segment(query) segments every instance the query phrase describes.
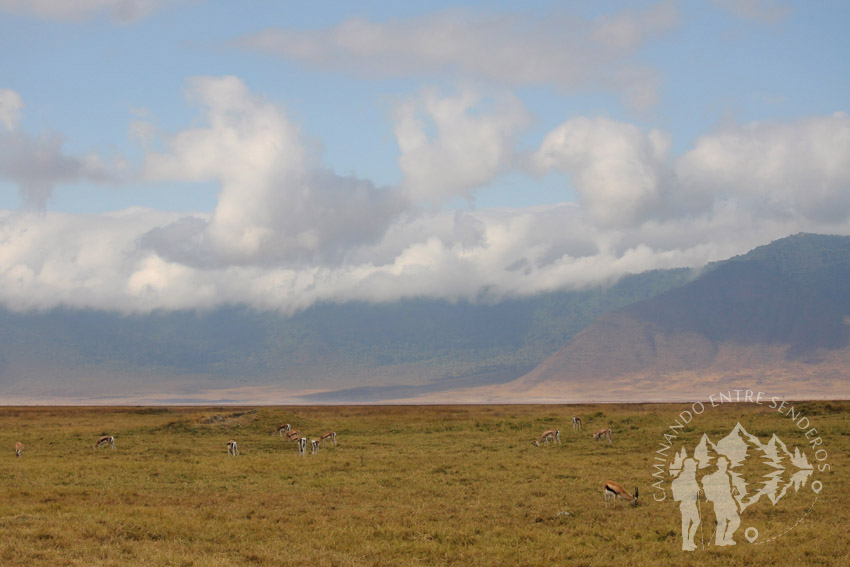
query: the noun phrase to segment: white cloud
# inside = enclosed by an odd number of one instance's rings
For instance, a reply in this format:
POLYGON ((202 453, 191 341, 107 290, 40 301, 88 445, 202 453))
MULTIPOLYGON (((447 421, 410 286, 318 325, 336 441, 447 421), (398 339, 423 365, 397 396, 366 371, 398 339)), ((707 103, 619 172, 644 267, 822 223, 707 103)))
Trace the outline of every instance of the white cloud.
POLYGON ((613 280, 624 273, 702 263, 730 256, 804 226, 798 223, 766 223, 733 207, 696 220, 650 223, 638 230, 605 230, 588 221, 579 206, 567 204, 524 210, 456 213, 449 211, 411 217, 399 217, 378 242, 357 248, 357 256, 336 265, 265 266, 240 264, 199 266, 160 254, 144 244, 143 239, 158 227, 171 226, 179 220, 175 214, 139 209, 94 216, 69 215, 49 212, 39 215, 8 213, 0 216, 0 302, 13 309, 43 309, 59 305, 142 313, 157 309, 204 309, 237 304, 292 313, 318 302, 372 301, 383 302, 418 296, 485 301, 613 280))
MULTIPOLYGON (((377 188, 367 181, 337 175, 322 166, 319 151, 279 106, 257 95, 236 77, 192 79, 186 92, 203 112, 194 125, 161 141, 165 151, 147 154, 142 171, 148 181, 214 181, 220 185, 218 206, 208 214, 185 215, 141 209, 89 216, 54 213, 0 212, 0 304, 17 309, 65 306, 144 312, 156 309, 202 309, 236 304, 291 313, 319 302, 388 301, 418 296, 485 301, 613 280, 626 272, 705 264, 799 231, 850 234, 850 119, 846 114, 735 126, 702 137, 681 157, 670 156, 670 137, 661 131, 644 132, 633 125, 602 118, 572 118, 549 133, 529 160, 538 172, 564 170, 579 193, 581 202, 513 210, 418 210, 410 197, 439 199, 468 194, 514 163, 517 138, 526 124, 525 110, 508 97, 489 106, 467 91, 447 99, 428 93, 401 106, 397 114, 405 188, 377 188), (403 159, 414 156, 427 167, 421 171, 403 159)), ((0 171, 4 177, 43 186, 103 173, 99 161, 65 155, 61 138, 0 131, 0 171)))
POLYGON ((15 13, 28 14, 41 18, 64 21, 78 21, 88 19, 103 13, 108 14, 113 20, 124 23, 136 21, 150 14, 156 10, 163 0, 0 0, 0 11, 15 13))
POLYGON ((201 224, 183 222, 153 235, 149 242, 158 242, 162 253, 184 258, 186 251, 162 249, 175 236, 184 235, 190 225, 201 231, 192 238, 204 264, 212 259, 227 264, 323 263, 340 261, 352 248, 379 238, 388 224, 407 204, 397 191, 375 187, 367 181, 335 175, 321 167, 317 145, 307 141, 281 108, 253 94, 241 80, 235 77, 200 77, 192 80, 188 89, 189 98, 204 108, 206 125, 180 132, 167 141, 169 152, 148 154, 143 168, 148 180, 217 181, 221 186, 217 205, 210 219, 201 224))
POLYGON ((428 200, 439 204, 442 200, 457 197, 472 198, 472 190, 492 181, 495 176, 512 168, 517 138, 530 122, 530 116, 518 99, 506 95, 488 105, 479 95, 468 90, 455 97, 440 98, 432 91, 426 93, 419 99, 406 101, 395 109, 395 133, 401 152, 399 164, 404 176, 403 187, 415 201, 428 200))
POLYGON ((21 110, 23 107, 21 96, 13 90, 5 88, 0 88, 0 122, 9 132, 13 132, 16 128, 21 116, 21 110))
MULTIPOLYGON (((139 303, 128 290, 127 281, 144 257, 138 249, 137 236, 152 223, 163 222, 174 214, 138 210, 102 215, 73 215, 48 212, 41 214, 6 212, 0 216, 0 301, 10 309, 44 309, 62 305, 129 311, 139 307, 139 303)), ((180 301, 190 301, 187 296, 180 301)))
POLYGON ((601 118, 575 118, 564 123, 546 136, 540 148, 532 158, 533 165, 540 170, 558 169, 571 175, 582 205, 591 219, 602 227, 627 227, 637 224, 663 212, 669 174, 667 162, 670 141, 669 136, 659 131, 644 134, 632 125, 601 118))
POLYGON ((601 252, 590 257, 623 266, 630 257, 629 268, 668 267, 686 259, 691 266, 741 253, 753 247, 799 231, 850 234, 850 118, 842 112, 830 116, 806 118, 790 122, 759 123, 737 126, 698 138, 694 148, 675 160, 668 156, 669 137, 655 130, 645 135, 634 126, 605 119, 576 118, 566 122, 548 134, 531 161, 541 172, 557 168, 568 173, 580 196, 585 230, 601 252))
POLYGON ((539 172, 557 169, 568 173, 589 218, 599 227, 628 229, 652 222, 663 223, 714 215, 724 216, 734 209, 737 216, 751 214, 756 223, 781 219, 788 223, 838 230, 850 220, 850 118, 842 112, 831 116, 806 118, 791 122, 763 122, 733 127, 700 137, 692 150, 673 161, 668 155, 670 136, 655 130, 645 134, 632 125, 605 119, 576 118, 566 122, 548 134, 531 160, 539 172))
POLYGON ((97 216, 81 216, 52 213, 37 215, 6 213, 0 217, 0 303, 14 309, 50 308, 58 305, 143 313, 157 309, 204 309, 236 304, 291 313, 319 302, 371 301, 382 302, 420 296, 493 302, 503 298, 614 280, 624 273, 704 263, 725 258, 793 232, 824 227, 800 219, 766 220, 727 201, 699 217, 649 221, 638 229, 602 229, 585 217, 580 207, 570 204, 523 210, 433 213, 416 217, 400 217, 376 243, 359 247, 347 261, 332 265, 267 266, 240 264, 200 266, 165 256, 145 245, 142 239, 158 227, 170 226, 179 220, 175 214, 138 209, 97 216))
POLYGON ((818 223, 846 223, 850 217, 850 115, 837 113, 831 116, 805 118, 790 122, 763 122, 734 127, 699 138, 694 148, 680 159, 676 167, 679 184, 697 194, 711 196, 716 200, 732 200, 763 218, 799 218, 818 223))
POLYGON ((320 68, 337 70, 369 77, 450 74, 511 85, 547 84, 567 91, 592 86, 625 93, 627 100, 643 108, 655 100, 655 73, 632 60, 633 56, 646 41, 673 28, 678 20, 676 3, 664 1, 639 11, 626 11, 591 22, 555 12, 537 20, 521 13, 480 15, 461 11, 449 11, 414 19, 379 22, 351 19, 325 30, 270 29, 238 40, 238 45, 302 62, 320 68))

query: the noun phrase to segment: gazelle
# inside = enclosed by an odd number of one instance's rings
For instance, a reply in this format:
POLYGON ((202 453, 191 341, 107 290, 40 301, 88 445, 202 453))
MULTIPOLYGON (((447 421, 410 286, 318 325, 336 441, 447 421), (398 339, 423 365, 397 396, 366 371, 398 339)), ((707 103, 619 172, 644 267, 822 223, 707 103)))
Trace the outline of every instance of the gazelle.
POLYGON ((15 453, 16 457, 21 457, 22 455, 23 450, 24 446, 21 442, 16 442, 15 449, 15 453))
POLYGON ((324 442, 326 440, 331 440, 334 446, 336 445, 336 435, 335 431, 330 431, 321 435, 320 440, 320 442, 324 442))
POLYGON ((319 446, 320 440, 315 438, 310 440, 311 454, 318 454, 319 452, 319 446))
POLYGON ((306 437, 301 437, 297 439, 297 443, 298 453, 300 457, 306 455, 307 441, 308 441, 306 437))
POLYGON ((574 416, 573 418, 572 416, 573 427, 575 431, 581 430, 582 426, 582 421, 580 417, 574 416))
POLYGON ((611 432, 611 428, 604 428, 606 429, 601 429, 595 432, 593 435, 594 440, 598 442, 603 439, 607 439, 610 445, 612 441, 611 432))
POLYGON ((540 447, 541 442, 547 444, 551 440, 560 444, 560 430, 548 430, 544 431, 539 440, 534 441, 532 442, 535 446, 540 447))
POLYGON ((239 453, 237 442, 234 440, 229 440, 227 443, 227 447, 228 453, 229 455, 234 457, 238 455, 239 453))
POLYGON ((606 507, 608 507, 609 500, 614 500, 615 506, 617 499, 624 501, 631 502, 633 506, 637 506, 638 502, 638 489, 636 486, 634 496, 630 495, 620 484, 612 481, 606 481, 603 486, 603 492, 605 499, 606 507))
POLYGON ((286 434, 286 440, 289 441, 298 441, 300 438, 300 430, 295 430, 291 431, 286 434))
POLYGON ((101 437, 100 437, 96 443, 92 448, 95 449, 102 446, 109 446, 113 449, 115 449, 114 437, 110 435, 106 435, 101 437))
POLYGON ((291 429, 291 427, 289 423, 284 423, 286 424, 281 424, 272 434, 272 436, 276 434, 278 434, 282 437, 285 433, 289 433, 291 429))

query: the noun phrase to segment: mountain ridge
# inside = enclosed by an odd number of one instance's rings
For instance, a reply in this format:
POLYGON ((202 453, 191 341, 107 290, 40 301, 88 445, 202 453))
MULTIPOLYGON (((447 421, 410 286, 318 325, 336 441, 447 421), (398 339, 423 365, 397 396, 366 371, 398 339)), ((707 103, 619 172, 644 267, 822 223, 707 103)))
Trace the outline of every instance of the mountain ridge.
POLYGON ((684 268, 625 276, 615 283, 577 291, 560 291, 488 305, 417 298, 394 304, 320 304, 289 318, 236 307, 206 313, 190 312, 154 313, 146 316, 67 310, 23 314, 0 310, 0 392, 7 400, 114 403, 432 403, 627 401, 693 399, 727 388, 759 388, 772 394, 815 398, 850 397, 850 291, 844 283, 850 275, 850 236, 797 234, 697 270, 684 268))
POLYGON ((774 386, 778 393, 800 396, 813 395, 850 395, 850 387, 845 377, 850 370, 850 290, 843 283, 845 274, 850 274, 850 237, 800 234, 781 239, 743 255, 708 266, 702 275, 679 287, 603 315, 528 374, 505 386, 504 393, 529 392, 555 398, 559 391, 562 399, 587 399, 586 387, 604 380, 623 395, 651 399, 685 395, 683 381, 692 380, 691 396, 696 394, 702 381, 705 387, 774 386))
POLYGON ((292 316, 234 307, 207 312, 156 312, 145 316, 66 309, 27 313, 0 310, 0 394, 11 400, 101 399, 104 395, 123 402, 134 399, 163 401, 209 400, 222 402, 268 400, 299 402, 298 395, 317 396, 312 402, 371 401, 483 384, 500 384, 525 374, 600 314, 686 282, 694 273, 687 268, 629 275, 612 284, 574 291, 559 291, 487 305, 416 298, 391 304, 320 304, 292 316), (198 392, 219 392, 202 396, 198 392))

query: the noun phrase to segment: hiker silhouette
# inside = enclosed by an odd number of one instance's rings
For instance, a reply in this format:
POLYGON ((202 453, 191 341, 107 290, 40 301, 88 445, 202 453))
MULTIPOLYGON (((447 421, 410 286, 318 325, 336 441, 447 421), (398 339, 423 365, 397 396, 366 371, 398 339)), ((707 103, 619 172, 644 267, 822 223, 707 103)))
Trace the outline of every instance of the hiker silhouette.
POLYGON ((732 493, 731 478, 727 471, 729 462, 724 456, 717 458, 717 471, 703 477, 702 482, 706 500, 713 503, 717 525, 715 541, 715 545, 720 546, 736 545, 733 537, 741 522, 736 501, 732 493))
POLYGON ((692 458, 686 458, 683 462, 681 471, 671 484, 671 488, 674 500, 680 502, 680 509, 682 521, 682 550, 689 551, 696 549, 694 538, 701 521, 698 506, 700 488, 696 478, 696 461, 692 458))

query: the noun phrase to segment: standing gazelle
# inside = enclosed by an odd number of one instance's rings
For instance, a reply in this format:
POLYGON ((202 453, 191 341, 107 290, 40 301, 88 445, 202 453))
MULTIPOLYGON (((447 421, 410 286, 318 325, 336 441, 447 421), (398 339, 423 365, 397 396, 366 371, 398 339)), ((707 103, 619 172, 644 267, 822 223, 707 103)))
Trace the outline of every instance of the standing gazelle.
POLYGON ((21 457, 22 455, 23 450, 24 446, 21 442, 16 442, 15 449, 15 453, 16 457, 21 457))
POLYGON ((308 439, 305 437, 301 437, 296 439, 297 443, 298 451, 299 456, 306 456, 306 451, 308 439))
POLYGON ((611 428, 604 428, 606 429, 601 429, 595 432, 593 435, 594 440, 598 442, 603 439, 607 439, 610 445, 612 442, 611 428))
POLYGON ((319 452, 319 446, 320 440, 314 438, 310 440, 311 454, 318 454, 319 452))
POLYGON ((614 500, 615 506, 617 500, 631 502, 633 506, 637 506, 638 502, 638 489, 636 486, 634 495, 630 495, 621 484, 611 481, 606 481, 603 486, 603 491, 606 503, 606 507, 608 507, 609 500, 614 500))
POLYGON ((544 431, 539 440, 534 441, 531 443, 540 448, 540 444, 543 443, 547 444, 551 440, 560 444, 560 430, 548 430, 544 431))
POLYGON ((335 431, 330 431, 321 435, 320 440, 320 442, 324 442, 326 440, 331 440, 334 446, 336 445, 336 435, 335 431))
POLYGON ((102 446, 109 446, 113 449, 115 449, 114 437, 110 435, 105 435, 100 437, 96 443, 92 448, 95 449, 102 446))
POLYGON ((582 426, 582 421, 580 417, 576 416, 574 416, 573 418, 572 416, 573 427, 575 431, 581 430, 582 426))
POLYGON ((227 447, 228 453, 229 455, 234 457, 238 455, 239 453, 237 442, 234 440, 229 440, 227 443, 227 447))

